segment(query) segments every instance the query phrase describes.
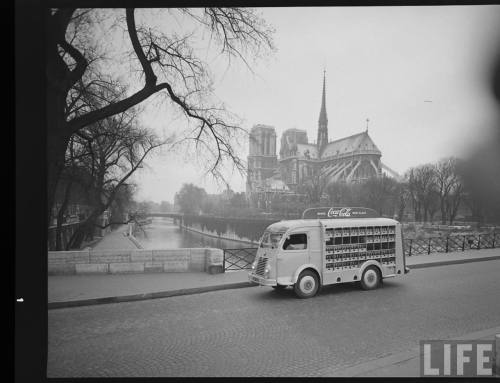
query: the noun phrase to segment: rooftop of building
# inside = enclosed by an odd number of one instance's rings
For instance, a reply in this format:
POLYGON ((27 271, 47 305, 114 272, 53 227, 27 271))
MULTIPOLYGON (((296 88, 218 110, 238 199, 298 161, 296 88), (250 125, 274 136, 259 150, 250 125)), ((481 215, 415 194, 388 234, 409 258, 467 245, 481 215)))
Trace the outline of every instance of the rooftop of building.
POLYGON ((353 153, 367 151, 381 155, 381 152, 370 137, 367 131, 363 131, 363 132, 328 142, 320 156, 318 152, 318 148, 316 144, 310 143, 299 143, 295 145, 296 153, 292 157, 316 159, 321 159, 334 157, 349 153, 353 153))
POLYGON ((321 155, 322 158, 336 156, 351 152, 360 151, 371 151, 381 153, 380 151, 371 138, 368 133, 368 131, 363 131, 363 132, 339 139, 334 141, 330 141, 325 147, 321 155))
POLYGON ((307 133, 307 131, 302 129, 296 128, 290 128, 286 129, 283 133, 283 134, 287 132, 294 132, 307 133))
POLYGON ((251 132, 253 132, 259 130, 269 130, 275 133, 276 131, 274 126, 261 124, 256 124, 251 128, 251 132))

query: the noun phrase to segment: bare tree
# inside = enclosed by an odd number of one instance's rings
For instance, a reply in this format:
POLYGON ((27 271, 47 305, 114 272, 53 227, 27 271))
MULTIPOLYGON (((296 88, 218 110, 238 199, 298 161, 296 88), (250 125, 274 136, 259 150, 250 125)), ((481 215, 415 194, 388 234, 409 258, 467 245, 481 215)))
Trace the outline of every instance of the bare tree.
POLYGON ((457 169, 457 165, 458 159, 451 157, 440 160, 434 167, 437 190, 439 194, 441 215, 441 221, 443 225, 446 224, 447 219, 450 219, 450 225, 456 215, 456 213, 460 204, 462 195, 462 189, 463 189, 457 169))
POLYGON ((362 184, 354 185, 356 190, 358 188, 358 200, 361 205, 372 208, 379 212, 380 215, 388 215, 393 216, 396 211, 397 200, 398 196, 397 191, 397 181, 384 175, 381 177, 372 177, 362 184))
POLYGON ((181 212, 185 214, 198 214, 202 207, 207 195, 205 189, 199 187, 193 184, 189 183, 185 183, 179 191, 175 195, 174 199, 177 206, 179 206, 181 212))
POLYGON ((407 207, 411 201, 411 195, 408 184, 406 181, 401 181, 403 182, 399 182, 397 187, 398 211, 397 215, 400 222, 402 222, 404 218, 405 211, 407 207))
POLYGON ((414 168, 410 168, 405 176, 408 181, 408 189, 411 199, 412 206, 413 210, 414 218, 415 221, 420 221, 421 219, 422 202, 419 195, 417 187, 417 182, 414 168))
POLYGON ((82 160, 82 158, 88 155, 85 148, 75 144, 74 138, 72 137, 69 144, 65 159, 65 166, 62 172, 61 181, 58 183, 56 200, 60 202, 55 210, 56 222, 55 236, 56 240, 55 245, 55 250, 63 250, 63 245, 62 236, 63 232, 62 228, 69 205, 73 199, 79 200, 80 203, 88 204, 88 194, 86 189, 82 188, 82 184, 89 178, 89 174, 83 169, 77 165, 77 162, 82 160))
MULTIPOLYGON (((188 35, 178 36, 173 33, 168 34, 137 23, 134 9, 126 8, 124 21, 128 42, 131 48, 128 56, 136 60, 131 61, 142 76, 143 86, 139 89, 116 99, 108 100, 98 108, 88 108, 88 97, 97 97, 93 91, 100 87, 115 89, 122 85, 116 79, 102 75, 103 52, 99 52, 99 38, 92 39, 92 32, 103 18, 103 11, 83 10, 74 8, 46 9, 47 40, 46 52, 48 151, 48 208, 52 208, 56 187, 65 163, 65 153, 72 135, 109 117, 122 113, 159 92, 164 92, 172 103, 178 107, 196 125, 187 139, 195 140, 198 146, 214 157, 208 171, 220 177, 219 166, 223 160, 229 159, 239 168, 243 169, 242 162, 231 146, 231 137, 241 128, 233 122, 223 105, 209 103, 211 88, 206 64, 196 57, 188 35)), ((271 38, 272 31, 254 10, 245 8, 206 8, 202 10, 179 9, 174 11, 182 13, 210 31, 212 37, 220 44, 222 53, 232 57, 242 58, 248 52, 256 58, 260 52, 274 49, 271 38)), ((113 24, 123 25, 121 18, 112 14, 113 24)), ((106 39, 105 33, 100 39, 106 39)))
POLYGON ((416 221, 421 221, 428 222, 429 211, 433 196, 432 193, 435 188, 435 175, 433 165, 428 164, 409 169, 406 176, 408 180, 408 186, 412 201, 416 221))
POLYGON ((309 175, 305 181, 299 187, 298 192, 301 193, 307 194, 310 203, 319 203, 323 194, 326 190, 328 184, 328 180, 324 175, 322 171, 315 171, 310 175, 309 175))
POLYGON ((464 198, 464 188, 463 183, 460 177, 457 178, 451 189, 449 197, 447 201, 447 205, 446 209, 448 213, 448 218, 450 226, 455 219, 459 208, 464 198))
POLYGON ((427 198, 426 209, 427 207, 427 217, 430 222, 433 223, 436 214, 440 208, 440 202, 439 193, 436 188, 435 185, 429 192, 427 198))
POLYGON ((98 224, 98 217, 109 208, 123 188, 128 188, 128 181, 134 172, 142 166, 144 160, 151 151, 166 143, 157 138, 154 134, 136 124, 135 115, 129 111, 113 117, 109 117, 90 128, 84 129, 76 134, 74 140, 82 148, 86 149, 87 155, 80 158, 77 165, 88 173, 89 177, 79 180, 85 183, 85 188, 90 193, 93 210, 72 237, 68 245, 69 248, 79 247, 84 239, 92 237, 96 226, 104 228, 117 222, 110 222, 104 225, 98 224))

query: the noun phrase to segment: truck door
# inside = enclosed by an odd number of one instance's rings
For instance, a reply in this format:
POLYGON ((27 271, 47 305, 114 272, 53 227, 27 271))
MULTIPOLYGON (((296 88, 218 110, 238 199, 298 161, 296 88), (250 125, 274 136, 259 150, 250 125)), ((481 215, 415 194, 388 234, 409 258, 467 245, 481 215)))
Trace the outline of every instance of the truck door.
POLYGON ((279 277, 290 277, 293 275, 297 268, 309 262, 309 247, 310 238, 309 229, 304 229, 302 230, 295 230, 292 232, 287 234, 279 253, 277 257, 277 271, 279 277))

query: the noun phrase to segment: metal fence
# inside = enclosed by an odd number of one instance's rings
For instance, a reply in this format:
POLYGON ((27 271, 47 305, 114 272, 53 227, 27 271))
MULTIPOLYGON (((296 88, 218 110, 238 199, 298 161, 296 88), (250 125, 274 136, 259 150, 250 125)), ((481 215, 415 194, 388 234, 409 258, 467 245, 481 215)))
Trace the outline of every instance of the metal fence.
POLYGON ((500 247, 500 233, 493 232, 495 233, 481 234, 455 235, 425 238, 419 239, 405 239, 404 246, 405 255, 408 256, 423 254, 457 252, 472 249, 483 249, 500 247))
MULTIPOLYGON (((440 253, 463 251, 471 249, 484 249, 500 247, 500 233, 496 233, 483 234, 455 235, 417 239, 404 239, 404 251, 406 256, 410 256, 423 254, 440 253)), ((257 248, 242 248, 238 249, 224 249, 224 271, 230 271, 251 269, 251 265, 255 258, 257 248)))
POLYGON ((257 250, 257 248, 240 248, 238 249, 224 249, 224 257, 223 266, 225 271, 230 271, 251 269, 251 265, 254 261, 257 250))

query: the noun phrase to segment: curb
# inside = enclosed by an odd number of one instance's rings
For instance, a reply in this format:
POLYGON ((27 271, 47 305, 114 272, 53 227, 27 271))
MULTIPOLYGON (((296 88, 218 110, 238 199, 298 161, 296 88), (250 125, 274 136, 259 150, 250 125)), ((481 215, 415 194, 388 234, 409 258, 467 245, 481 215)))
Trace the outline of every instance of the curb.
POLYGON ((422 268, 433 267, 437 267, 446 265, 457 264, 476 262, 486 261, 493 260, 500 260, 500 255, 496 256, 482 257, 481 258, 467 259, 456 260, 442 261, 425 263, 413 265, 407 265, 410 269, 410 270, 422 268))
MULTIPOLYGON (((122 296, 108 297, 80 300, 56 302, 48 302, 47 306, 48 310, 55 309, 77 307, 95 305, 136 301, 187 295, 191 295, 221 290, 236 289, 248 287, 254 287, 259 286, 248 282, 238 282, 228 284, 208 286, 193 288, 166 291, 122 296)), ((411 270, 416 269, 432 267, 437 267, 446 265, 457 264, 495 260, 500 260, 500 255, 496 256, 484 257, 472 259, 466 259, 445 261, 424 263, 411 266, 407 265, 411 270)))
POLYGON ((198 294, 203 293, 220 290, 235 289, 249 287, 255 287, 256 285, 249 282, 238 282, 236 283, 210 286, 175 290, 131 295, 99 298, 60 302, 49 302, 47 305, 48 310, 55 309, 76 307, 106 304, 127 302, 145 300, 172 297, 177 296, 198 294))

